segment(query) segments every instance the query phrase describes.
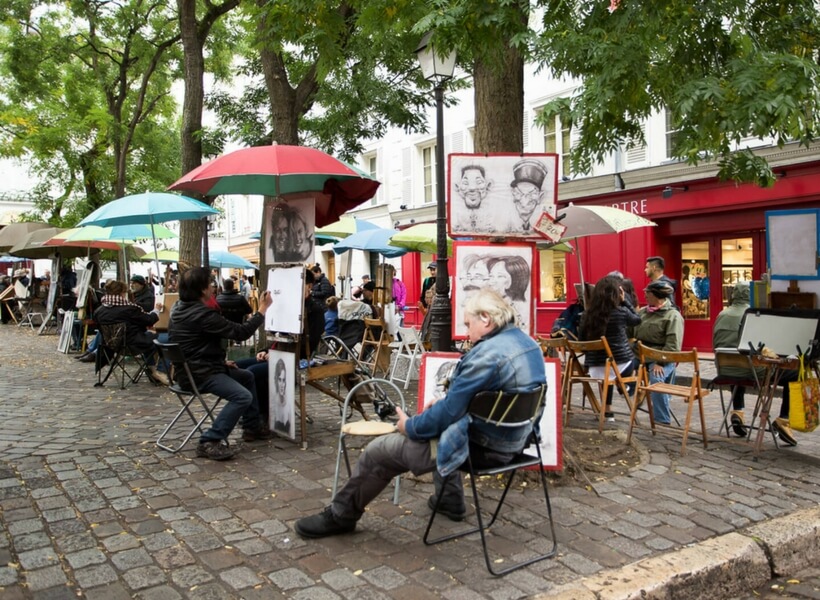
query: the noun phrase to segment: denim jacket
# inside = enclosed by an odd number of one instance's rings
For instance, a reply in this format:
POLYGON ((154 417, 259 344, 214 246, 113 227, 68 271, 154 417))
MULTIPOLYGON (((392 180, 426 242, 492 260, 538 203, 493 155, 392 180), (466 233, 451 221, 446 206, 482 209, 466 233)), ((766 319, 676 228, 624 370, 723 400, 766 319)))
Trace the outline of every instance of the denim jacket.
MULTIPOLYGON (((533 390, 546 382, 543 356, 537 343, 513 324, 508 324, 482 337, 459 362, 454 372, 446 396, 421 413, 407 420, 405 429, 408 439, 420 441, 440 438, 447 428, 465 418, 471 398, 479 391, 491 391, 520 392, 533 390)), ((474 443, 501 452, 518 452, 533 429, 529 426, 518 428, 502 428, 480 423, 473 423, 469 430, 469 439, 474 443)), ((437 463, 441 465, 448 463, 457 452, 465 452, 463 436, 449 434, 438 442, 437 463)), ((458 427, 464 429, 467 423, 460 423, 458 427)))

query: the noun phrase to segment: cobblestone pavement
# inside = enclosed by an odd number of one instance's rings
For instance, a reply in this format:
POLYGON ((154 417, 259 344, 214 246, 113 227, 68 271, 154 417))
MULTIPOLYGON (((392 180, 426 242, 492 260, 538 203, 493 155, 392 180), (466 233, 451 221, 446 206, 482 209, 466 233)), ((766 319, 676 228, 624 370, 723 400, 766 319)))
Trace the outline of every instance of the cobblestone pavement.
MULTIPOLYGON (((311 541, 301 540, 293 531, 294 520, 319 510, 329 502, 340 416, 335 401, 311 393, 308 449, 284 440, 247 444, 238 459, 220 464, 194 458, 194 443, 177 456, 158 449, 153 442, 179 405, 175 395, 144 381, 121 392, 113 383, 94 389, 93 366, 56 352, 56 336, 39 337, 27 329, 7 325, 0 327, 0 540, 0 589, 4 600, 19 598, 302 598, 514 599, 550 591, 553 587, 818 504, 820 500, 819 435, 800 435, 798 448, 775 450, 770 438, 758 462, 745 443, 714 437, 707 450, 694 438, 686 457, 679 456, 680 439, 638 431, 637 444, 645 450, 646 461, 625 476, 589 486, 553 486, 551 490, 561 555, 498 580, 487 575, 477 536, 428 548, 420 541, 429 513, 425 502, 433 487, 429 477, 403 479, 400 506, 393 505, 388 492, 371 505, 354 535, 311 541)), ((511 492, 511 508, 491 536, 491 548, 510 558, 526 556, 547 546, 545 510, 534 489, 511 492)), ((713 433, 717 430, 719 403, 715 393, 708 402, 713 433)), ((572 425, 592 426, 592 420, 578 415, 572 425)), ((625 428, 626 417, 620 413, 614 427, 625 428)))

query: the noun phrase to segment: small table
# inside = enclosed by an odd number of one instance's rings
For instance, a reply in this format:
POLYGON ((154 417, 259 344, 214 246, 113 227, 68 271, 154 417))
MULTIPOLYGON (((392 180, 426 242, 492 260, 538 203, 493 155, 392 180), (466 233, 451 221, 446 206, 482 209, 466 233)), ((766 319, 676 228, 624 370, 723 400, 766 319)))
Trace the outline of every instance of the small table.
MULTIPOLYGON (((342 406, 346 398, 321 382, 322 379, 354 374, 357 367, 357 362, 353 360, 330 359, 326 363, 299 370, 301 443, 303 449, 307 448, 307 439, 306 384, 336 399, 342 406)), ((353 402, 354 407, 361 413, 364 420, 368 420, 367 415, 359 402, 353 402)))
POLYGON ((751 359, 752 366, 765 369, 765 373, 762 382, 752 421, 753 427, 755 417, 759 414, 760 419, 753 448, 754 452, 754 460, 756 460, 762 448, 764 435, 770 424, 769 414, 776 389, 783 375, 786 371, 799 369, 800 364, 798 358, 769 358, 759 355, 753 355, 751 359))

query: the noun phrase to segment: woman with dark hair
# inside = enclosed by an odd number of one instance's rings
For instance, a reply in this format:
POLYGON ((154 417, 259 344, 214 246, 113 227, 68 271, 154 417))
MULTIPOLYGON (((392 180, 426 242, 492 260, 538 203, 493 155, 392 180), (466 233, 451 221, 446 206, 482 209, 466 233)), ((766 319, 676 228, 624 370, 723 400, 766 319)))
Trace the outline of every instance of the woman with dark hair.
POLYGON ((530 266, 523 257, 515 255, 505 255, 487 259, 488 285, 504 297, 513 308, 516 314, 516 325, 523 330, 528 331, 531 319, 524 319, 524 315, 528 315, 529 311, 526 293, 530 283, 530 266))
POLYGON ((623 290, 625 295, 625 298, 633 308, 637 309, 639 302, 635 288, 632 280, 628 278, 624 278, 621 284, 623 290))
MULTIPOLYGON (((622 285, 622 281, 618 277, 609 275, 598 281, 586 310, 582 314, 580 328, 580 339, 585 341, 606 338, 620 374, 627 376, 632 373, 634 356, 628 339, 627 328, 640 324, 641 319, 628 299, 622 285)), ((600 378, 604 376, 604 368, 607 357, 603 351, 591 351, 585 355, 585 365, 591 377, 600 378)), ((609 386, 606 400, 605 417, 609 420, 615 420, 611 409, 613 388, 609 386)))

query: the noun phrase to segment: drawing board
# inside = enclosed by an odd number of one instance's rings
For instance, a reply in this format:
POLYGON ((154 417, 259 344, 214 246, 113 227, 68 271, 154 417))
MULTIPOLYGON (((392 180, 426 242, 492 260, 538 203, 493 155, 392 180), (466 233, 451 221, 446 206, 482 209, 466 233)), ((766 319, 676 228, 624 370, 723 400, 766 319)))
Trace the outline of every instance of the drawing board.
POLYGON ((276 267, 269 270, 267 282, 267 289, 271 293, 272 305, 265 315, 265 330, 285 333, 298 334, 302 333, 302 317, 304 298, 303 294, 305 270, 304 266, 292 266, 288 267, 276 267))

